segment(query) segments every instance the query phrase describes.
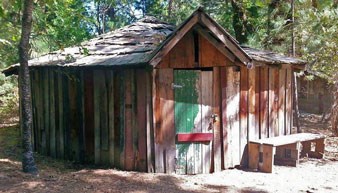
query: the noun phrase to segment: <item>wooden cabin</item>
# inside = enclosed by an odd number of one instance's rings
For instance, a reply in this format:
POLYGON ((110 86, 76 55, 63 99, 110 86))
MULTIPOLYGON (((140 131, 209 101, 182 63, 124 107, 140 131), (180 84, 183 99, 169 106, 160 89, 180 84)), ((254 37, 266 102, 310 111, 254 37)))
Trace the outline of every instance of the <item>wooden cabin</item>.
MULTIPOLYGON (((197 9, 187 20, 177 27, 151 17, 147 17, 115 31, 104 34, 84 43, 79 47, 67 48, 30 60, 33 111, 34 115, 32 140, 35 151, 52 157, 110 166, 122 169, 148 172, 189 174, 214 172, 237 166, 246 166, 248 161, 248 140, 292 134, 292 74, 294 70, 303 68, 306 62, 293 58, 285 57, 274 53, 240 46, 232 36, 201 9, 197 9)), ((13 66, 4 71, 7 75, 15 73, 17 66, 13 66)))

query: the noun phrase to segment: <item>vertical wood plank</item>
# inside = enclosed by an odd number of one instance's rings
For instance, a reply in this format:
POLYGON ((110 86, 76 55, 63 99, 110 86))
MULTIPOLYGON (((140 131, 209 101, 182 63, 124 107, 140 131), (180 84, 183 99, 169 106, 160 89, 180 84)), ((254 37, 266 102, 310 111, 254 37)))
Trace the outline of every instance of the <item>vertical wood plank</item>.
POLYGON ((94 133, 95 138, 94 142, 95 146, 95 164, 100 164, 101 162, 101 142, 100 123, 100 106, 99 108, 100 102, 100 82, 102 78, 100 75, 100 71, 98 70, 94 70, 93 74, 94 82, 94 130, 95 128, 94 133))
POLYGON ((114 166, 115 161, 114 157, 115 157, 114 151, 115 147, 115 130, 114 121, 115 123, 114 116, 114 73, 111 69, 110 71, 106 71, 107 84, 108 102, 108 115, 109 135, 109 160, 110 166, 114 166))
POLYGON ((256 68, 252 69, 251 69, 248 71, 249 75, 248 82, 249 86, 248 95, 248 124, 249 122, 248 129, 248 140, 254 140, 259 138, 258 129, 255 124, 256 122, 255 114, 256 108, 257 103, 255 93, 257 85, 256 84, 256 70, 260 70, 256 68))
POLYGON ((285 104, 286 102, 285 119, 285 134, 287 135, 291 134, 292 120, 292 71, 290 67, 286 70, 286 99, 285 104))
POLYGON ((77 89, 77 96, 76 94, 77 101, 76 108, 78 109, 77 112, 77 117, 76 121, 79 123, 77 125, 78 129, 77 133, 78 137, 78 143, 79 159, 80 163, 84 163, 85 161, 85 154, 86 148, 85 143, 86 145, 85 136, 85 108, 84 85, 84 71, 82 70, 80 71, 79 71, 77 75, 79 80, 78 80, 76 85, 77 89))
POLYGON ((49 106, 49 69, 45 69, 44 72, 44 81, 43 79, 44 85, 43 95, 44 99, 44 115, 43 113, 44 119, 44 127, 42 143, 43 147, 43 154, 48 155, 50 155, 50 151, 49 134, 49 115, 50 111, 49 106))
POLYGON ((123 169, 125 168, 125 139, 126 141, 125 132, 125 118, 126 120, 125 113, 125 109, 126 111, 125 105, 127 104, 125 100, 126 94, 125 88, 126 80, 126 74, 127 74, 125 70, 120 71, 119 83, 120 81, 119 88, 119 102, 120 100, 119 107, 119 115, 120 119, 119 130, 119 139, 120 137, 119 144, 120 159, 119 160, 120 164, 120 168, 123 169))
POLYGON ((134 159, 133 138, 133 130, 132 126, 133 116, 133 109, 132 92, 133 72, 132 70, 126 70, 125 75, 126 79, 125 80, 125 90, 126 94, 125 95, 125 169, 128 170, 133 170, 134 163, 134 159))
POLYGON ((280 86, 279 82, 279 78, 280 70, 275 68, 274 70, 273 68, 274 74, 274 86, 273 90, 274 94, 273 113, 272 118, 273 116, 273 124, 274 134, 275 136, 279 136, 279 99, 280 101, 279 94, 280 86))
POLYGON ((175 169, 175 137, 174 114, 174 101, 173 91, 171 85, 173 82, 173 69, 159 69, 155 75, 156 87, 155 106, 154 104, 155 114, 155 162, 156 172, 160 172, 173 173, 175 169))
POLYGON ((138 159, 139 155, 139 149, 138 144, 140 139, 139 138, 139 131, 137 123, 138 119, 137 118, 137 98, 139 97, 137 91, 136 82, 137 80, 136 69, 131 71, 131 96, 132 103, 131 101, 132 107, 131 111, 132 110, 131 114, 132 118, 131 126, 132 132, 132 137, 133 155, 134 159, 133 160, 133 170, 137 170, 138 159))
MULTIPOLYGON (((103 151, 108 151, 109 147, 109 132, 108 123, 107 116, 108 118, 108 113, 107 108, 108 110, 107 93, 107 86, 106 88, 107 83, 106 80, 107 80, 105 71, 102 70, 101 72, 100 70, 98 76, 100 77, 100 81, 98 85, 99 87, 100 98, 99 101, 100 115, 100 119, 101 147, 101 154, 102 152, 103 151)), ((103 158, 101 156, 101 161, 107 161, 107 157, 103 158)))
POLYGON ((261 84, 260 86, 261 80, 261 72, 262 68, 261 67, 257 67, 255 70, 255 137, 256 139, 260 139, 261 137, 261 133, 260 116, 260 96, 261 84))
POLYGON ((71 160, 79 161, 79 134, 78 130, 79 130, 78 113, 79 109, 77 109, 77 102, 79 99, 77 98, 78 90, 78 84, 79 78, 77 73, 73 71, 72 71, 70 77, 71 75, 71 79, 69 81, 69 109, 69 120, 68 124, 70 125, 69 131, 70 139, 68 148, 70 149, 70 156, 71 160))
POLYGON ((228 167, 233 167, 240 164, 240 157, 241 159, 240 150, 240 124, 239 120, 240 104, 240 72, 237 72, 236 69, 238 67, 227 67, 226 70, 226 98, 226 115, 225 120, 227 128, 228 145, 228 149, 230 161, 228 164, 228 167))
POLYGON ((286 71, 286 70, 282 68, 282 69, 279 70, 279 93, 278 116, 279 124, 278 122, 279 131, 279 135, 285 135, 285 97, 286 99, 285 92, 286 91, 285 89, 286 71))
POLYGON ((222 137, 223 145, 223 153, 222 151, 223 157, 223 162, 224 168, 228 168, 231 167, 232 163, 232 159, 231 140, 231 132, 230 128, 228 131, 228 125, 229 123, 227 119, 228 115, 227 108, 228 104, 227 103, 227 82, 228 78, 233 78, 232 76, 227 77, 227 68, 225 67, 221 67, 220 69, 220 73, 221 95, 221 99, 222 113, 221 111, 222 117, 222 129, 223 133, 222 137))
POLYGON ((72 153, 71 149, 70 126, 70 108, 69 89, 69 83, 70 81, 68 77, 67 76, 63 76, 62 84, 63 86, 63 112, 64 110, 63 117, 63 125, 62 123, 64 130, 64 144, 65 150, 64 148, 65 154, 65 158, 67 159, 71 159, 71 155, 72 153))
POLYGON ((216 172, 221 171, 222 167, 222 156, 221 152, 222 146, 222 142, 221 135, 222 137, 221 124, 221 109, 220 111, 221 103, 221 93, 220 88, 221 90, 220 79, 220 67, 214 67, 213 70, 213 100, 214 98, 213 105, 213 113, 217 115, 217 117, 213 124, 214 134, 214 139, 213 143, 214 151, 214 171, 216 172))
POLYGON ((58 157, 62 159, 64 158, 64 135, 63 118, 64 114, 63 113, 63 86, 62 81, 63 77, 62 72, 59 72, 57 76, 58 80, 58 109, 59 117, 58 115, 59 127, 59 153, 58 157))
POLYGON ((51 157, 56 157, 56 133, 55 122, 56 124, 55 115, 55 96, 54 91, 55 93, 54 82, 54 71, 52 68, 49 72, 49 91, 50 101, 49 99, 50 105, 49 103, 50 109, 50 116, 49 114, 50 120, 49 124, 50 128, 50 137, 49 135, 50 141, 50 153, 51 157))
POLYGON ((267 138, 269 133, 269 69, 266 67, 262 67, 260 73, 260 118, 260 130, 261 138, 267 138))
POLYGON ((146 96, 147 88, 147 81, 145 81, 147 78, 147 72, 144 70, 137 70, 135 74, 136 76, 136 85, 137 103, 136 101, 137 107, 137 126, 138 134, 137 139, 138 137, 138 149, 136 159, 136 169, 140 171, 144 171, 145 172, 147 168, 147 123, 146 125, 147 117, 147 100, 146 96), (146 85, 144 85, 144 82, 146 82, 146 85))
POLYGON ((59 115, 60 117, 59 109, 59 91, 59 80, 58 82, 59 69, 55 69, 54 72, 54 86, 55 104, 55 138, 56 144, 55 142, 56 150, 56 158, 60 158, 60 128, 59 115))
POLYGON ((150 173, 156 172, 154 170, 154 135, 153 122, 154 124, 153 116, 153 112, 152 97, 157 95, 153 92, 153 81, 152 74, 151 72, 147 72, 146 77, 146 113, 147 117, 146 122, 146 129, 147 145, 147 171, 150 173))
MULTIPOLYGON (((212 85, 213 81, 213 72, 211 71, 202 71, 201 74, 201 90, 202 94, 201 95, 202 101, 201 105, 202 111, 202 127, 201 125, 202 132, 206 133, 210 133, 212 132, 210 123, 211 123, 210 117, 212 116, 213 112, 213 94, 212 87, 209 85, 212 85)), ((207 144, 201 144, 202 146, 202 165, 203 173, 210 173, 211 167, 212 142, 207 144)))
POLYGON ((275 80, 274 71, 277 69, 269 68, 269 126, 268 137, 273 137, 275 136, 274 123, 275 119, 277 118, 273 109, 274 105, 275 97, 274 88, 275 80))
POLYGON ((247 152, 246 147, 247 143, 248 127, 248 85, 248 69, 245 67, 241 66, 240 85, 240 152, 240 157, 242 167, 247 165, 247 152))
POLYGON ((91 163, 95 162, 94 161, 95 154, 94 148, 95 150, 94 140, 95 142, 94 135, 94 100, 93 79, 93 70, 89 69, 83 71, 83 75, 84 81, 83 79, 84 95, 84 105, 85 103, 84 110, 84 121, 85 127, 84 125, 85 139, 85 161, 91 163))

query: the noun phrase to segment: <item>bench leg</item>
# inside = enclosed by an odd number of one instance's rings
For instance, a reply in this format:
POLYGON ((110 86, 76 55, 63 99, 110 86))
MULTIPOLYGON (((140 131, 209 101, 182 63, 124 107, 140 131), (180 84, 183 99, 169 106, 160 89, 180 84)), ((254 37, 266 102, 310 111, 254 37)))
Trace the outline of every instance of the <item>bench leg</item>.
POLYGON ((311 141, 304 141, 303 143, 302 141, 302 146, 301 157, 307 157, 308 155, 311 151, 311 141))
POLYGON ((258 169, 259 159, 259 146, 261 145, 254 143, 249 143, 249 169, 253 169, 256 170, 258 169))
POLYGON ((263 145, 263 162, 259 169, 260 171, 268 173, 272 173, 272 168, 274 161, 275 147, 274 147, 270 145, 263 145))
POLYGON ((315 140, 302 142, 302 144, 303 148, 301 153, 301 157, 305 157, 307 156, 312 158, 316 158, 320 159, 323 158, 325 146, 324 142, 324 138, 322 139, 317 139, 315 140), (311 151, 311 142, 315 142, 315 152, 311 151))
POLYGON ((324 138, 322 139, 317 139, 316 142, 315 153, 315 157, 319 159, 323 158, 324 153, 325 149, 325 147, 324 138))
POLYGON ((277 165, 290 166, 294 166, 296 167, 299 163, 299 155, 300 143, 298 142, 296 143, 290 144, 276 147, 275 162, 274 164, 277 165))

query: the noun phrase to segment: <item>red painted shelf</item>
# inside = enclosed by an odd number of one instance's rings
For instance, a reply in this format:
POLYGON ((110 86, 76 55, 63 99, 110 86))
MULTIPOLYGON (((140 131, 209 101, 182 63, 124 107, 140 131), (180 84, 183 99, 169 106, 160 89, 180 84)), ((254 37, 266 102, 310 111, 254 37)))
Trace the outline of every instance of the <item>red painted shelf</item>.
POLYGON ((178 142, 208 142, 212 141, 213 137, 213 133, 179 133, 175 135, 177 136, 176 137, 178 142))

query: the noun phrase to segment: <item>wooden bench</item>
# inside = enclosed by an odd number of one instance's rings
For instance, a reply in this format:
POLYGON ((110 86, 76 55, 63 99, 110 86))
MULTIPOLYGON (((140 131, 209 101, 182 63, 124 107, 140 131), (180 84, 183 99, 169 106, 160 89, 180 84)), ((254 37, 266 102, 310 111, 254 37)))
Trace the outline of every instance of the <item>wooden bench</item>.
POLYGON ((303 133, 297 133, 299 134, 294 134, 283 136, 274 137, 257 140, 249 140, 249 168, 252 169, 264 172, 271 173, 273 164, 277 165, 281 165, 296 166, 299 164, 299 156, 304 157, 306 156, 316 158, 323 158, 324 153, 325 143, 324 145, 325 136, 319 134, 303 133), (311 144, 315 145, 314 151, 311 150, 311 144))

